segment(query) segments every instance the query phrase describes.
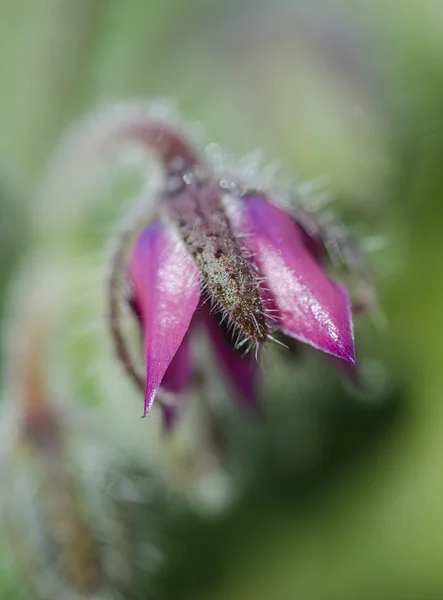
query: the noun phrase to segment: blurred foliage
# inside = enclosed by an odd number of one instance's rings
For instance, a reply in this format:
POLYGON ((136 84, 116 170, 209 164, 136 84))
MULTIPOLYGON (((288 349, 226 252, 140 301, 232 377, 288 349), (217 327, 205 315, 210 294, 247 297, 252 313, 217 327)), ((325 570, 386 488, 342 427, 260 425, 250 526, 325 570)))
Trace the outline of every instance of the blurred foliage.
MULTIPOLYGON (((137 580, 123 598, 191 598, 195 600, 292 600, 440 600, 443 596, 443 374, 442 363, 443 301, 443 6, 437 0, 339 3, 301 0, 204 2, 200 0, 3 0, 0 6, 0 304, 9 341, 14 301, 3 311, 8 284, 16 281, 20 261, 25 266, 44 246, 43 261, 58 258, 56 274, 66 287, 63 303, 57 306, 48 376, 60 388, 68 414, 81 406, 94 438, 103 436, 124 463, 126 490, 138 489, 132 509, 145 552, 137 559, 148 580, 137 580), (267 369, 263 418, 251 422, 231 408, 222 417, 228 462, 234 470, 234 501, 215 515, 191 498, 207 467, 198 459, 207 450, 204 439, 164 440, 159 433, 155 414, 146 422, 139 419, 141 402, 116 366, 106 337, 90 337, 83 332, 102 316, 102 272, 91 269, 105 255, 107 223, 120 211, 114 208, 132 182, 116 185, 112 207, 89 216, 62 241, 54 230, 54 239, 36 239, 36 193, 47 161, 62 132, 80 114, 116 99, 169 96, 188 119, 200 122, 207 142, 215 141, 239 154, 261 146, 267 159, 277 156, 289 178, 324 176, 336 199, 332 207, 359 237, 374 268, 387 325, 379 330, 364 320, 356 326, 357 344, 369 390, 354 390, 308 352, 295 365, 275 351, 267 369), (145 493, 141 482, 152 479, 155 493, 145 493), (177 457, 190 445, 189 456, 177 464, 177 457), (157 487, 159 478, 167 481, 166 491, 157 487)), ((23 598, 22 575, 14 566, 6 539, 0 538, 0 596, 10 599, 23 598)), ((4 343, 2 386, 7 394, 11 348, 4 343)), ((219 486, 222 478, 209 479, 210 486, 219 486)))

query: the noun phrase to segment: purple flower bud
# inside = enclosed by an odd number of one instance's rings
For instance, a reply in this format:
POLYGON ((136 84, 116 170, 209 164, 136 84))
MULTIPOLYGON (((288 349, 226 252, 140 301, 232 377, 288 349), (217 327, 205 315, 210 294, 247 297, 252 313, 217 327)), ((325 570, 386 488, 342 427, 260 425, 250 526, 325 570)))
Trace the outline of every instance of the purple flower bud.
MULTIPOLYGON (((179 143, 179 133, 163 125, 160 149, 153 145, 164 166, 164 185, 157 195, 156 218, 136 235, 129 248, 127 263, 118 265, 131 291, 128 301, 139 321, 143 336, 146 370, 144 416, 149 412, 157 394, 165 391, 177 395, 183 393, 197 369, 188 341, 194 327, 205 327, 213 344, 215 354, 227 378, 246 406, 257 407, 257 389, 258 365, 254 358, 276 330, 352 365, 356 365, 350 299, 343 285, 328 277, 322 264, 327 244, 327 229, 322 229, 313 215, 284 209, 278 195, 273 197, 271 192, 249 191, 233 182, 226 191, 221 175, 217 176, 185 139, 179 143), (174 148, 176 155, 165 153, 163 148, 174 148)), ((165 419, 169 424, 174 419, 170 401, 166 409, 165 419)), ((120 346, 120 354, 126 356, 118 328, 114 327, 120 346)), ((347 243, 340 237, 334 246, 344 248, 347 243)))
MULTIPOLYGON (((109 322, 117 353, 130 375, 145 392, 144 416, 149 412, 156 396, 163 408, 165 424, 172 424, 180 406, 180 398, 197 374, 198 367, 189 339, 197 328, 207 330, 222 371, 247 408, 256 408, 259 370, 256 358, 275 331, 311 346, 353 368, 355 357, 350 296, 342 285, 328 277, 325 267, 328 258, 356 274, 361 289, 372 290, 365 262, 343 228, 307 211, 299 200, 290 203, 291 191, 271 189, 226 171, 226 164, 212 165, 211 154, 200 154, 178 124, 172 124, 148 108, 135 105, 105 113, 74 136, 71 145, 65 144, 46 187, 50 196, 60 182, 61 173, 109 152, 134 143, 154 154, 162 166, 163 176, 156 190, 142 188, 146 198, 142 212, 126 231, 118 246, 109 287, 109 322), (140 327, 145 359, 145 374, 138 373, 128 340, 121 323, 123 301, 130 307, 140 327)), ((360 297, 362 309, 373 293, 360 297)))

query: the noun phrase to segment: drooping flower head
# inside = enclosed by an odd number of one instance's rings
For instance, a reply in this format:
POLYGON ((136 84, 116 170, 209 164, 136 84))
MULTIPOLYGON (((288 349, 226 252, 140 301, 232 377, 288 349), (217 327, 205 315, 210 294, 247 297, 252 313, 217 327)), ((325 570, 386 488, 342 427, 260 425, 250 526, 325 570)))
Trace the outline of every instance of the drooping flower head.
POLYGON ((338 258, 350 269, 367 278, 367 271, 358 251, 340 228, 332 227, 305 209, 299 201, 289 202, 291 195, 266 189, 218 172, 206 155, 198 151, 180 127, 158 118, 149 110, 123 109, 95 124, 90 148, 108 148, 135 142, 156 155, 162 167, 162 179, 151 203, 125 233, 117 249, 110 285, 110 325, 118 354, 130 374, 145 390, 144 416, 149 412, 156 396, 161 396, 166 422, 173 419, 175 400, 186 388, 197 371, 189 339, 196 328, 205 328, 211 340, 217 360, 240 398, 251 408, 257 404, 258 355, 276 331, 309 345, 350 365, 356 364, 350 299, 345 287, 325 274, 324 265, 328 257, 338 258), (128 341, 120 325, 121 301, 129 304, 142 332, 146 372, 141 376, 134 367, 128 341))

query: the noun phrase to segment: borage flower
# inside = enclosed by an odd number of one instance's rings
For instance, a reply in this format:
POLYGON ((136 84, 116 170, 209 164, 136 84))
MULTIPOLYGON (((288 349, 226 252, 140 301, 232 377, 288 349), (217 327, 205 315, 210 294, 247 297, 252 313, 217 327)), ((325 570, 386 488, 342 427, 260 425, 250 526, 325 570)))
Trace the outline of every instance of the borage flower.
MULTIPOLYGON (((349 263, 359 261, 359 254, 343 237, 343 231, 324 227, 301 207, 284 208, 279 197, 237 184, 226 185, 180 131, 147 118, 127 128, 124 133, 144 143, 160 157, 164 170, 164 183, 156 198, 154 218, 146 227, 130 230, 131 242, 121 242, 111 283, 111 325, 118 353, 132 375, 140 381, 129 357, 127 342, 119 325, 117 282, 122 275, 130 291, 127 299, 142 329, 146 365, 144 415, 148 415, 157 394, 175 399, 186 389, 195 371, 189 338, 196 327, 205 327, 212 342, 215 354, 226 376, 247 407, 257 406, 258 353, 277 331, 335 357, 349 365, 355 365, 355 355, 350 297, 343 285, 329 278, 323 267, 326 247, 338 249, 342 256, 351 256, 349 263)), ((162 403, 168 422, 172 415, 170 403, 162 403)))

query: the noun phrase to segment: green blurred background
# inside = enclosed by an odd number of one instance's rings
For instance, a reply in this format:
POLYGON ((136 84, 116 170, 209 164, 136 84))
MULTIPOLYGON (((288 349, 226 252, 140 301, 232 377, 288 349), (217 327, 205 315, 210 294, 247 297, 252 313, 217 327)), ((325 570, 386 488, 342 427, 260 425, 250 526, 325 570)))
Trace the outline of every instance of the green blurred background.
MULTIPOLYGON (((443 5, 439 0, 332 2, 316 0, 226 0, 0 0, 0 295, 5 333, 3 360, 7 366, 15 307, 4 301, 18 274, 44 250, 58 257, 68 288, 54 331, 57 359, 47 373, 63 393, 101 422, 107 442, 118 455, 130 456, 122 469, 129 481, 139 481, 149 451, 149 468, 142 481, 159 478, 161 491, 135 502, 134 519, 145 552, 137 554, 137 572, 121 593, 112 587, 101 593, 48 592, 41 597, 177 598, 199 600, 443 600, 443 5), (60 223, 69 252, 64 250, 56 227, 37 234, 35 199, 48 159, 64 130, 76 118, 101 105, 132 98, 149 100, 160 96, 171 99, 186 119, 200 123, 206 142, 216 142, 239 156, 260 147, 266 159, 278 158, 289 178, 324 178, 335 199, 332 208, 360 240, 373 267, 386 324, 379 328, 363 317, 356 325, 357 346, 368 389, 357 391, 308 353, 293 363, 279 353, 266 371, 263 418, 258 423, 236 415, 235 407, 222 421, 228 432, 233 499, 225 509, 209 510, 190 500, 182 452, 194 439, 178 442, 178 450, 155 431, 159 423, 140 422, 140 397, 116 380, 125 376, 117 369, 107 385, 106 364, 85 381, 81 376, 109 341, 78 335, 70 346, 64 341, 88 319, 101 316, 100 297, 68 305, 79 288, 68 286, 101 257, 107 241, 99 222, 112 214, 88 214, 79 224, 60 223), (152 435, 151 447, 137 442, 152 435), (242 475, 235 474, 235 464, 242 464, 242 475), (113 400, 108 389, 117 386, 113 400)), ((0 596, 6 600, 40 597, 32 577, 23 575, 6 527, 0 557, 0 596)), ((3 369, 4 402, 11 401, 8 382, 9 368, 3 369)), ((80 286, 104 285, 92 272, 80 286)), ((112 193, 118 200, 132 181, 125 181, 112 193)), ((26 528, 19 543, 27 545, 26 528)), ((100 435, 92 424, 92 438, 100 435)))

